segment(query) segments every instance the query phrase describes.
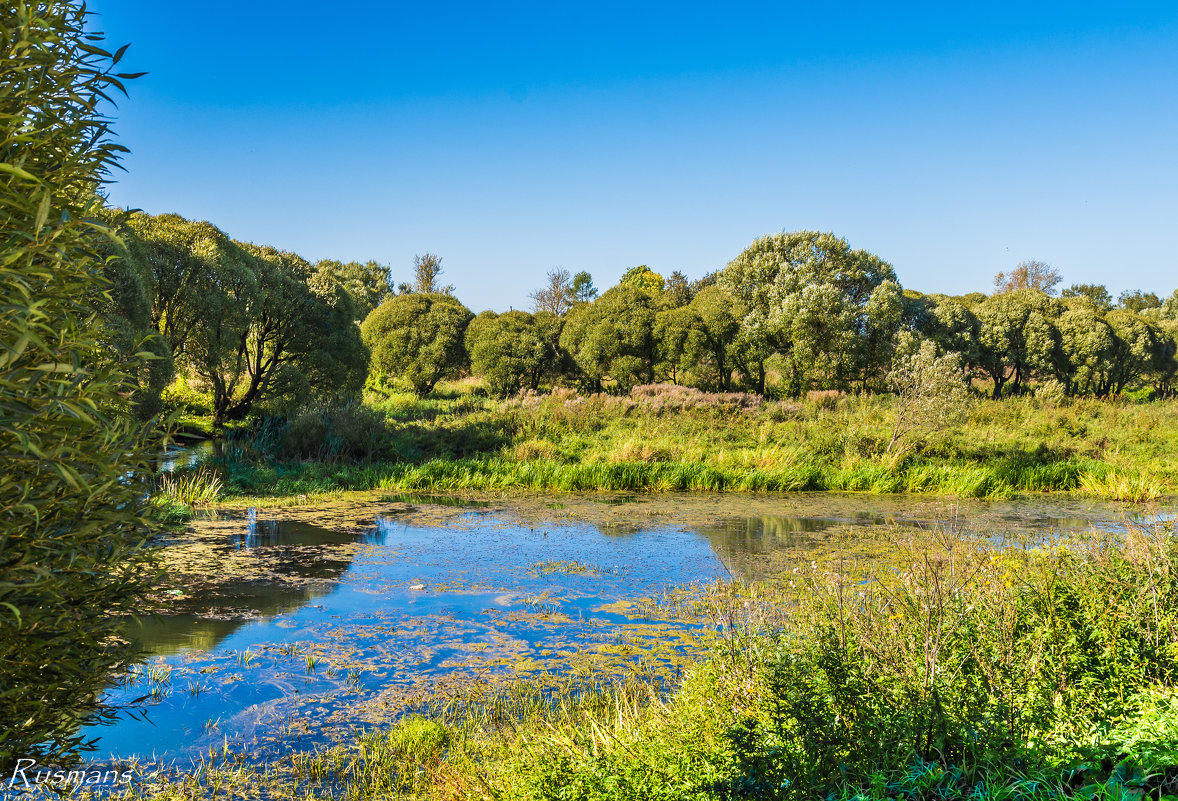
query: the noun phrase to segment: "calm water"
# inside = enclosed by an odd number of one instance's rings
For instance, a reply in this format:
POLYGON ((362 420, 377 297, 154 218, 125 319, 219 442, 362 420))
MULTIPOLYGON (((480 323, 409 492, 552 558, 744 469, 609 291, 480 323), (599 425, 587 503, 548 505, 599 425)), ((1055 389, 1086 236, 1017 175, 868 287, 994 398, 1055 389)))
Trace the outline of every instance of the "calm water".
MULTIPOLYGON (((662 644, 646 658, 670 660, 693 645, 700 624, 677 623, 656 611, 639 612, 627 602, 724 578, 762 579, 795 563, 833 534, 868 541, 900 526, 962 525, 959 510, 925 502, 814 495, 798 498, 710 501, 680 521, 638 498, 613 506, 607 519, 536 522, 502 507, 450 510, 433 521, 414 515, 362 513, 328 526, 271 517, 257 510, 199 523, 169 548, 194 565, 194 586, 175 592, 165 614, 145 618, 129 631, 146 658, 125 683, 110 690, 108 700, 127 707, 115 724, 93 727, 86 734, 98 739, 98 760, 135 758, 182 762, 210 749, 251 750, 259 754, 307 745, 394 716, 412 694, 451 677, 619 671, 647 641, 662 644)), ((1015 502, 973 506, 969 525, 988 532, 1038 534, 1124 526, 1124 511, 1102 506, 1015 502)))

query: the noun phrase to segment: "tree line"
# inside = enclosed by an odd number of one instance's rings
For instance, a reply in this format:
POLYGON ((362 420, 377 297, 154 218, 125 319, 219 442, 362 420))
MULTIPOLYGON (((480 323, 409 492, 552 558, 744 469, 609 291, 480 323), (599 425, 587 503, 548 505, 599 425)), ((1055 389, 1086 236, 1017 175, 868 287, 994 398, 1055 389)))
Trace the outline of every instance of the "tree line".
POLYGON ((208 390, 216 423, 241 419, 262 399, 342 396, 356 391, 367 381, 429 394, 441 380, 472 374, 483 378, 488 392, 501 397, 563 383, 591 391, 626 392, 635 385, 665 381, 719 391, 741 390, 795 397, 813 390, 888 391, 891 367, 930 341, 939 353, 957 355, 963 379, 984 381, 993 397, 1025 392, 1032 383, 1056 382, 1059 393, 1105 397, 1148 384, 1161 396, 1173 396, 1178 368, 1178 291, 1165 301, 1150 293, 1125 293, 1116 303, 1102 286, 1073 285, 1057 296, 1058 272, 1039 262, 1027 262, 997 277, 993 294, 927 295, 900 287, 892 265, 828 232, 778 233, 759 238, 722 269, 693 282, 677 271, 665 277, 642 264, 627 271, 616 286, 600 293, 589 274, 554 270, 532 295, 533 311, 471 313, 441 281, 442 259, 429 252, 415 259, 413 280, 394 286, 388 267, 375 262, 307 261, 292 253, 233 240, 208 222, 193 222, 178 216, 131 213, 120 220, 121 243, 108 254, 116 301, 111 312, 129 342, 153 332, 160 358, 148 365, 142 402, 148 411, 158 404, 159 390, 179 369, 208 390))

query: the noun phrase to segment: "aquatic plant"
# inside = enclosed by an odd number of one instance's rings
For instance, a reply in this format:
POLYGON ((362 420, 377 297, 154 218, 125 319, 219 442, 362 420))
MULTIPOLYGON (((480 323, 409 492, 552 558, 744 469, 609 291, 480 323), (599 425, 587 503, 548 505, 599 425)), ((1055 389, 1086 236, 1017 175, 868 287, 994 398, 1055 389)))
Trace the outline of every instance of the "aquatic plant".
POLYGON ((216 502, 222 495, 224 488, 221 476, 216 469, 207 465, 202 465, 195 470, 185 470, 162 474, 157 480, 157 495, 168 501, 186 506, 194 506, 205 505, 216 502))

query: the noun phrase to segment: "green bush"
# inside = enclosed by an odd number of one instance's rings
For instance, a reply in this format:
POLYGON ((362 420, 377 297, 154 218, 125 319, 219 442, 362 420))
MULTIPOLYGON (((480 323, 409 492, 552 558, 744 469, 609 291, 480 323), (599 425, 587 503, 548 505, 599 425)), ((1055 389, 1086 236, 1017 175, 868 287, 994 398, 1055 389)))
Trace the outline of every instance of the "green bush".
POLYGON ((107 676, 131 655, 118 638, 118 615, 133 612, 145 577, 145 542, 154 529, 147 507, 150 429, 131 420, 138 367, 119 365, 108 344, 115 335, 96 313, 113 302, 95 248, 110 231, 98 221, 105 214, 98 192, 122 149, 109 138, 108 120, 96 110, 127 76, 112 73, 120 57, 105 52, 82 2, 10 3, 0 15, 0 238, 0 417, 0 735, 0 769, 19 756, 66 761, 84 745, 77 726, 102 715, 98 700, 107 676))
POLYGON ((290 423, 283 437, 284 454, 298 458, 326 457, 329 427, 322 413, 318 411, 309 411, 298 415, 290 423))

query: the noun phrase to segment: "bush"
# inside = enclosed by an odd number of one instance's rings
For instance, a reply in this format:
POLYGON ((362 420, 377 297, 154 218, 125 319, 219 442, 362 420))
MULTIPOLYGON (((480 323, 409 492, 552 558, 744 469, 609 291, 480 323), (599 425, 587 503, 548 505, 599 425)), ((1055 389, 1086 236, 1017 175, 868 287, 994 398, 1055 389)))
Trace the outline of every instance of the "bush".
POLYGON ((321 411, 309 411, 296 416, 288 426, 283 439, 284 453, 289 456, 301 458, 321 458, 326 456, 329 428, 321 411))
POLYGON ((360 404, 352 403, 333 409, 329 416, 330 442, 332 452, 354 459, 369 460, 380 455, 386 443, 387 435, 384 418, 379 413, 360 404))
POLYGON ((97 112, 125 77, 112 74, 117 58, 103 50, 82 2, 11 4, 0 15, 0 162, 0 230, 0 340, 5 344, 0 361, 0 598, 0 769, 18 757, 67 761, 84 746, 78 727, 104 715, 98 700, 108 676, 132 655, 128 643, 118 639, 120 615, 133 613, 146 580, 146 543, 155 528, 147 502, 152 430, 131 420, 138 365, 123 366, 109 344, 118 336, 96 314, 113 303, 96 249, 111 232, 97 221, 106 214, 98 194, 122 149, 109 138, 109 121, 97 112))

